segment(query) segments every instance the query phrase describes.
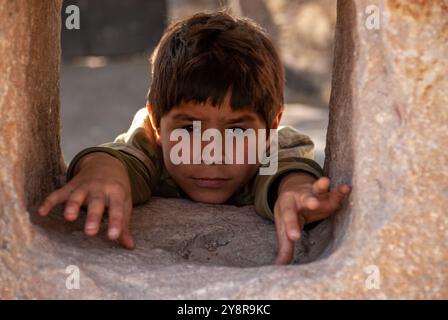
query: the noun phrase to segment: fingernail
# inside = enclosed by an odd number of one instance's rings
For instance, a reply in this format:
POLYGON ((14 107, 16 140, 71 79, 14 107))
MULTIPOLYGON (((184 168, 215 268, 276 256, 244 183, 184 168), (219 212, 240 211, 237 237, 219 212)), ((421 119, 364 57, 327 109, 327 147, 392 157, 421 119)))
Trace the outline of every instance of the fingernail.
POLYGON ((96 227, 96 223, 87 223, 86 225, 86 229, 95 229, 96 227))
POLYGON ((119 231, 118 228, 111 228, 109 231, 109 237, 112 237, 113 238, 118 236, 119 235, 119 231))
POLYGON ((75 212, 75 208, 73 207, 69 207, 66 209, 66 213, 70 214, 74 214, 75 212))
POLYGON ((306 204, 309 210, 310 209, 317 209, 319 206, 319 200, 316 199, 316 198, 312 198, 308 200, 306 204))
POLYGON ((300 237, 300 233, 296 230, 292 230, 290 233, 291 237, 295 239, 299 239, 300 237))

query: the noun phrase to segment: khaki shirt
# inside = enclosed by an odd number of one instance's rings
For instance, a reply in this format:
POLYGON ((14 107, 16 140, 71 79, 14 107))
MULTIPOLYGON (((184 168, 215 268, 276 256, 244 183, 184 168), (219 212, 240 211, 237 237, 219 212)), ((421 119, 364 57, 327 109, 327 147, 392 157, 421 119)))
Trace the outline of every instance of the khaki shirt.
MULTIPOLYGON (((77 153, 69 165, 66 178, 68 182, 73 176, 73 171, 78 160, 83 156, 92 152, 105 152, 120 160, 127 169, 130 180, 133 205, 138 205, 147 202, 151 196, 170 197, 188 197, 169 175, 163 163, 161 148, 155 142, 154 133, 150 124, 146 108, 142 108, 135 115, 132 123, 128 131, 117 136, 114 141, 87 148, 77 153)), ((274 175, 260 175, 258 170, 257 174, 239 191, 228 200, 226 204, 240 206, 253 204, 258 214, 274 221, 273 207, 277 196, 277 189, 280 176, 291 171, 304 171, 319 179, 323 173, 322 168, 313 160, 314 154, 313 150, 314 145, 308 136, 302 134, 291 127, 278 127, 278 169, 274 175)))

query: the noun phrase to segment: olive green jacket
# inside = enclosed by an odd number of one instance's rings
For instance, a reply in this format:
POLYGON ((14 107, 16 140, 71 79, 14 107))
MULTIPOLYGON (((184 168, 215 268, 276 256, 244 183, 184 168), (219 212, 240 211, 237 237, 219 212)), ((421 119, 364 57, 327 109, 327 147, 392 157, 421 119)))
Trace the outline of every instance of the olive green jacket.
MULTIPOLYGON (((172 197, 181 197, 188 198, 185 192, 178 187, 165 168, 160 147, 155 143, 154 134, 145 108, 141 108, 135 115, 131 126, 128 131, 117 136, 114 141, 84 149, 77 153, 69 165, 66 178, 68 182, 73 176, 73 172, 76 164, 82 156, 92 152, 105 152, 120 160, 127 169, 130 180, 133 205, 139 205, 149 200, 151 196, 172 197)), ((322 169, 313 159, 313 151, 314 145, 308 136, 302 134, 290 127, 281 127, 278 131, 278 171, 272 175, 261 175, 257 172, 247 185, 243 186, 241 190, 231 197, 226 203, 239 206, 253 204, 257 213, 266 218, 274 220, 273 208, 277 195, 277 187, 281 176, 292 171, 304 171, 318 178, 322 176, 322 169)))

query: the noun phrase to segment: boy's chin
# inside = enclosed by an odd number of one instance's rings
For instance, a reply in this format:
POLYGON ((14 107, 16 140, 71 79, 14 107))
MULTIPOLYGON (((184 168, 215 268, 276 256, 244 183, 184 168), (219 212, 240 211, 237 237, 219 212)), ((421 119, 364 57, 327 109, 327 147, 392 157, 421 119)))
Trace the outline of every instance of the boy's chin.
POLYGON ((230 198, 231 194, 227 196, 227 194, 222 192, 222 191, 215 190, 213 191, 207 191, 201 192, 199 191, 192 194, 188 194, 192 201, 200 202, 210 204, 223 204, 230 198))

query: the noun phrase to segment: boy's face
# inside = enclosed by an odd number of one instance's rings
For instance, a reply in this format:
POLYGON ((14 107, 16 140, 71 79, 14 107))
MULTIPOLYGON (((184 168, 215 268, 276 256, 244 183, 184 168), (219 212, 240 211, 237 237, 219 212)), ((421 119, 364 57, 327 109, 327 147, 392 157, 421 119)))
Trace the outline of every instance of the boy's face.
MULTIPOLYGON (((180 142, 178 140, 170 141, 170 134, 176 129, 188 129, 192 146, 193 142, 193 121, 200 121, 202 134, 206 129, 212 128, 220 131, 222 138, 222 158, 224 163, 226 150, 224 145, 225 129, 255 129, 256 137, 258 143, 258 129, 266 129, 265 123, 259 114, 251 110, 244 110, 232 111, 228 97, 220 108, 214 107, 210 103, 198 104, 193 102, 183 103, 173 108, 161 118, 160 122, 158 142, 162 149, 164 162, 166 169, 178 185, 194 201, 219 204, 225 202, 251 179, 257 171, 259 166, 258 161, 254 164, 249 164, 247 156, 249 148, 253 150, 253 146, 248 146, 248 139, 244 139, 244 150, 237 150, 233 147, 234 158, 231 164, 206 164, 199 159, 199 164, 193 164, 193 160, 186 164, 174 164, 170 158, 172 148, 180 142), (236 153, 244 151, 244 164, 235 164, 236 153)), ((281 111, 273 123, 273 129, 277 128, 281 115, 281 111)), ((210 142, 200 140, 201 150, 210 142)), ((190 152, 191 159, 196 156, 191 145, 190 152)))

